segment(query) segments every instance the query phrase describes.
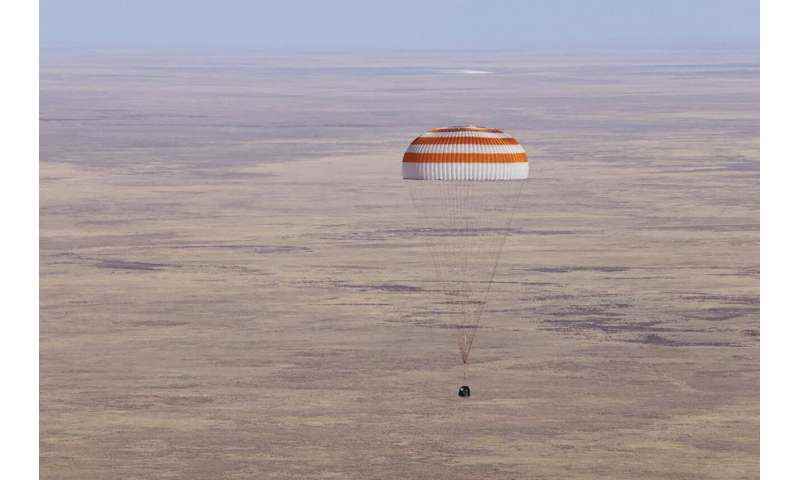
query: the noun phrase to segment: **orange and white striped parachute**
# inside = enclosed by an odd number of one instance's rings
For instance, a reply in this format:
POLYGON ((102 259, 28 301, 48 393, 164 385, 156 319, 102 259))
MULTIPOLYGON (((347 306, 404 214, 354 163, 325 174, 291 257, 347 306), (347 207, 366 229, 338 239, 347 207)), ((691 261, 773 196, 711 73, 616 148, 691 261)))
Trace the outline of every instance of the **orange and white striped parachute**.
POLYGON ((454 331, 465 370, 478 331, 481 327, 487 303, 492 298, 491 291, 499 260, 523 186, 529 175, 528 155, 517 140, 497 129, 472 126, 460 126, 433 129, 416 138, 408 147, 403 157, 402 174, 409 187, 413 203, 417 211, 415 232, 427 241, 437 283, 445 297, 436 305, 431 305, 431 314, 436 316, 435 324, 454 331))
POLYGON ((529 170, 527 154, 518 141, 501 130, 472 126, 433 129, 416 138, 408 147, 403 158, 403 178, 413 180, 471 181, 523 180, 528 178, 529 170))

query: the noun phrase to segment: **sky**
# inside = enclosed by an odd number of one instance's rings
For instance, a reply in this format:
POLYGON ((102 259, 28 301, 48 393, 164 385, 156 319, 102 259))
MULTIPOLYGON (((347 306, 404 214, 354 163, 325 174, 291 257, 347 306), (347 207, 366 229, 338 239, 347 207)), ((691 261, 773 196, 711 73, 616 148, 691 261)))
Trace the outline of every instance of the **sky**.
POLYGON ((418 0, 366 1, 343 0, 317 1, 295 0, 276 1, 262 0, 40 0, 40 44, 44 47, 138 48, 143 47, 190 48, 215 48, 238 47, 296 51, 381 50, 528 50, 613 49, 724 49, 757 48, 759 40, 759 0, 566 0, 422 1, 418 0))

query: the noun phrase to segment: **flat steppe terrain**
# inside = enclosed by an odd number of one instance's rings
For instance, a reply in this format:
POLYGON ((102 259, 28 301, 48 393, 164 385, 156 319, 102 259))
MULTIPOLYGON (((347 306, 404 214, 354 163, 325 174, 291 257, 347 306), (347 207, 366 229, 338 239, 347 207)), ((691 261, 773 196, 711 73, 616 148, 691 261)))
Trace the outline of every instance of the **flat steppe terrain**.
POLYGON ((281 55, 252 52, 84 52, 63 50, 41 52, 40 245, 40 451, 42 479, 488 479, 757 479, 759 444, 759 63, 757 53, 670 53, 554 55, 511 53, 315 54, 281 55), (495 291, 471 359, 472 398, 464 402, 454 395, 462 377, 453 333, 439 319, 442 308, 423 243, 413 233, 417 220, 399 166, 406 144, 426 128, 466 123, 494 126, 512 133, 530 152, 533 168, 497 273, 495 291))

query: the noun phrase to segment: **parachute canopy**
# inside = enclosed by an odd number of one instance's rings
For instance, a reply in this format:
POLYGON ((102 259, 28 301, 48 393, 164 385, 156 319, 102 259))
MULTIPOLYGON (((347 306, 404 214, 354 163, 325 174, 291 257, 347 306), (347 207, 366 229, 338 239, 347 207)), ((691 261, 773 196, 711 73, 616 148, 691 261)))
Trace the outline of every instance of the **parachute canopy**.
POLYGON ((403 158, 403 178, 410 180, 476 181, 520 180, 528 178, 529 166, 526 152, 517 140, 497 129, 468 125, 433 129, 416 138, 408 147, 403 158))

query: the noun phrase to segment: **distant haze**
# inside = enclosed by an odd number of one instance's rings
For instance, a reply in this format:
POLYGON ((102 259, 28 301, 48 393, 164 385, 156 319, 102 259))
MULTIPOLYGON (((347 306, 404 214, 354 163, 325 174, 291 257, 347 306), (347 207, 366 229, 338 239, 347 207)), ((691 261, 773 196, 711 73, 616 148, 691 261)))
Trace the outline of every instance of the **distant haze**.
POLYGON ((333 1, 278 1, 236 0, 211 2, 199 0, 69 0, 40 0, 40 34, 42 47, 77 46, 100 48, 135 47, 219 48, 246 47, 285 50, 349 50, 356 49, 431 50, 531 49, 535 50, 612 49, 757 48, 759 43, 759 2, 755 0, 681 0, 659 1, 640 0, 459 1, 405 1, 379 2, 345 0, 333 1))

